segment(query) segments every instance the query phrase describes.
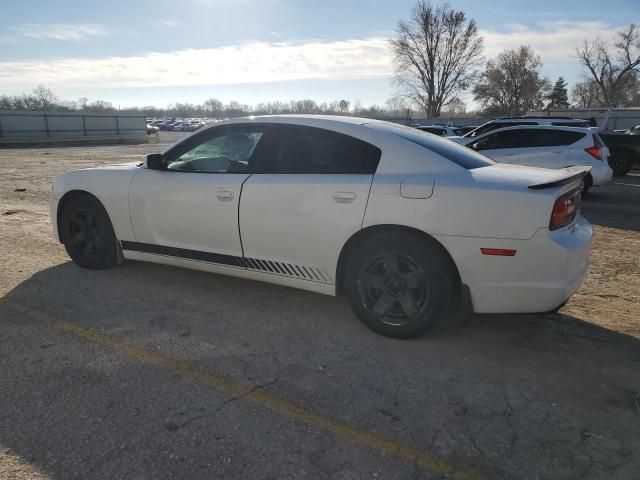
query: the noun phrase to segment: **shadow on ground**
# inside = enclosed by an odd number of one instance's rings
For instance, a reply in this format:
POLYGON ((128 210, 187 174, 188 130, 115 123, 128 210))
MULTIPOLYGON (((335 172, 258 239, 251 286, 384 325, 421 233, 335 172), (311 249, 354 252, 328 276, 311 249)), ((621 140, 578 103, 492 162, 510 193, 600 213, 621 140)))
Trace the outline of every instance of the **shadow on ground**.
MULTIPOLYGON (((492 478, 588 479, 631 478, 640 468, 640 414, 634 398, 640 390, 640 341, 565 315, 523 316, 479 316, 468 326, 412 341, 393 341, 368 332, 351 313, 345 301, 273 285, 150 264, 131 262, 109 271, 87 271, 67 263, 39 272, 7 294, 5 301, 50 313, 59 318, 186 361, 242 384, 259 386, 269 393, 423 451, 451 464, 478 468, 492 478)), ((307 425, 227 395, 173 372, 129 358, 126 353, 80 339, 47 323, 15 312, 4 303, 0 304, 0 370, 4 376, 0 396, 0 444, 54 478, 337 478, 363 478, 375 473, 384 478, 438 478, 407 463, 307 425)))
POLYGON ((611 184, 604 187, 592 188, 583 203, 583 215, 592 223, 612 228, 636 231, 640 231, 640 174, 629 174, 624 176, 614 178, 611 184))

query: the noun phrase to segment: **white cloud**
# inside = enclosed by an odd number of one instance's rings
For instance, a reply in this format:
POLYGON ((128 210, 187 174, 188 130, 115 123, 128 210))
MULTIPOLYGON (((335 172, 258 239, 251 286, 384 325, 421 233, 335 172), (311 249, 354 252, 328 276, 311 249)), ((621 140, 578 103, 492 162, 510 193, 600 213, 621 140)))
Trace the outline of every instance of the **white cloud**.
MULTIPOLYGON (((312 79, 360 79, 389 77, 394 71, 387 37, 378 37, 337 41, 310 41, 305 43, 257 42, 214 48, 190 49, 167 52, 150 52, 138 55, 102 58, 74 58, 54 60, 14 61, 0 62, 0 86, 5 90, 19 91, 25 85, 45 84, 51 87, 71 88, 76 87, 101 88, 233 84, 245 84, 312 79)), ((494 58, 505 48, 514 48, 523 44, 530 45, 542 58, 544 65, 543 74, 564 75, 570 82, 578 78, 581 69, 573 55, 576 47, 585 39, 599 36, 607 40, 618 29, 603 22, 544 22, 536 26, 508 25, 506 32, 482 31, 485 41, 485 55, 487 59, 494 58)), ((25 29, 37 38, 75 39, 83 35, 105 35, 104 27, 78 29, 79 25, 54 28, 50 24, 48 29, 25 29)))
POLYGON ((236 84, 311 79, 350 79, 383 77, 392 74, 392 69, 387 40, 383 38, 364 39, 328 42, 312 42, 299 44, 254 42, 249 44, 205 49, 190 49, 164 53, 152 52, 137 56, 96 59, 67 59, 51 61, 32 61, 0 62, 0 86, 43 84, 50 86, 127 87, 193 85, 236 84))
POLYGON ((505 32, 481 31, 485 41, 485 54, 488 59, 495 58, 503 49, 512 49, 522 45, 529 45, 542 57, 543 63, 555 63, 567 61, 576 61, 573 57, 576 48, 586 39, 598 36, 606 40, 613 36, 617 28, 600 21, 579 22, 573 21, 558 21, 556 22, 545 22, 533 27, 516 24, 509 25, 509 30, 505 32))
POLYGON ((154 26, 159 29, 169 29, 177 27, 181 25, 181 23, 177 21, 171 20, 161 19, 154 22, 154 26))
POLYGON ((22 24, 14 28, 15 33, 19 36, 41 40, 50 40, 77 41, 84 40, 90 37, 103 36, 107 36, 107 31, 104 25, 96 24, 22 24))

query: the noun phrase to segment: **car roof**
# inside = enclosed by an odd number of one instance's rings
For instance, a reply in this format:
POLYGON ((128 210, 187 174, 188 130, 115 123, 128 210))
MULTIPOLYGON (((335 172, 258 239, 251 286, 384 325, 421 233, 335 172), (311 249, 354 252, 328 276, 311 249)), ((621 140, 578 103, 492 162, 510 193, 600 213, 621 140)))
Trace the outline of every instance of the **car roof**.
POLYGON ((587 120, 570 118, 560 117, 504 117, 492 120, 486 123, 517 122, 540 121, 547 121, 551 122, 558 121, 565 123, 568 122, 583 123, 587 120))
POLYGON ((499 132, 507 131, 512 130, 523 130, 527 129, 542 130, 552 130, 569 131, 587 133, 596 133, 600 130, 596 127, 577 127, 567 126, 545 125, 516 125, 496 129, 486 132, 482 134, 477 137, 468 137, 471 138, 476 138, 482 137, 499 132))
POLYGON ((228 120, 234 123, 252 121, 266 122, 283 123, 296 123, 295 120, 299 120, 305 123, 310 120, 316 123, 344 123, 362 125, 376 121, 368 118, 334 115, 293 114, 280 114, 278 115, 262 115, 239 117, 228 120))

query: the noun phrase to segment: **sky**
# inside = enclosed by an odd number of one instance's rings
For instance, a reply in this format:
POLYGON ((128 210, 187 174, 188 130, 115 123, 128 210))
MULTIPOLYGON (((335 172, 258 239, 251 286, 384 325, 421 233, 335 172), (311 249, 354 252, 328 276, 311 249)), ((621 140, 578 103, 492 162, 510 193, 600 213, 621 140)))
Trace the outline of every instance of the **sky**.
MULTIPOLYGON (((107 100, 120 107, 155 105, 161 108, 176 102, 200 103, 211 97, 227 102, 233 99, 250 105, 268 101, 310 98, 319 102, 345 99, 367 105, 380 104, 398 93, 392 83, 393 67, 388 41, 400 20, 409 18, 415 0, 108 0, 93 1, 47 0, 0 1, 0 94, 18 94, 28 92, 41 83, 51 88, 63 99, 107 100)), ((583 73, 572 52, 585 38, 611 38, 617 30, 631 23, 640 23, 640 3, 636 0, 450 0, 450 5, 476 19, 484 39, 486 61, 496 57, 501 50, 529 44, 543 58, 543 74, 553 81, 560 75, 573 84, 583 73)), ((473 108, 471 93, 462 97, 473 108)))

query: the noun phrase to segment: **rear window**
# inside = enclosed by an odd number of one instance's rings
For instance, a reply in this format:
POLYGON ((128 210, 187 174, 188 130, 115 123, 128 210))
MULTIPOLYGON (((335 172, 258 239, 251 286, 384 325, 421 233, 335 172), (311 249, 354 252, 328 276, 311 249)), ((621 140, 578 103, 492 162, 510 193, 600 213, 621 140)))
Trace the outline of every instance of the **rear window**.
POLYGON ((466 147, 457 144, 450 140, 439 138, 409 127, 386 123, 373 123, 366 125, 374 129, 395 135, 404 139, 410 141, 444 157, 456 164, 466 169, 472 169, 484 167, 491 165, 495 163, 486 157, 466 147))

